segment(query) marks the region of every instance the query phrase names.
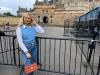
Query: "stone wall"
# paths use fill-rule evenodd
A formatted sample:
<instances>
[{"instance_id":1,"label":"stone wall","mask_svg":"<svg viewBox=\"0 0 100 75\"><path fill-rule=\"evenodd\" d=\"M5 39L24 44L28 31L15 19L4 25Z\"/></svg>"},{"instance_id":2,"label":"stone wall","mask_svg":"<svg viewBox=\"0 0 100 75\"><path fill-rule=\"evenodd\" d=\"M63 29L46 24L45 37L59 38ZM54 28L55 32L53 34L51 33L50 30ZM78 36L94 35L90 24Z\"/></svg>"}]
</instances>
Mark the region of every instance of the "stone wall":
<instances>
[{"instance_id":1,"label":"stone wall","mask_svg":"<svg viewBox=\"0 0 100 75\"><path fill-rule=\"evenodd\" d=\"M36 21L43 24L43 18L46 17L48 18L48 22L47 25L52 25L63 26L64 24L64 20L66 19L70 21L73 21L76 19L74 18L81 15L85 12L83 11L78 11L72 10L74 11L64 10L60 10L48 9L48 13L45 13L45 14L40 11L44 11L41 9L36 9L32 15L33 15ZM5 24L9 22L10 25L18 25L20 18L21 17L0 17L0 25L1 25ZM70 22L70 26L74 25Z\"/></svg>"},{"instance_id":2,"label":"stone wall","mask_svg":"<svg viewBox=\"0 0 100 75\"><path fill-rule=\"evenodd\" d=\"M0 25L3 25L9 22L10 25L18 25L20 18L21 17L10 17L6 16L2 17L0 15Z\"/></svg>"}]
</instances>

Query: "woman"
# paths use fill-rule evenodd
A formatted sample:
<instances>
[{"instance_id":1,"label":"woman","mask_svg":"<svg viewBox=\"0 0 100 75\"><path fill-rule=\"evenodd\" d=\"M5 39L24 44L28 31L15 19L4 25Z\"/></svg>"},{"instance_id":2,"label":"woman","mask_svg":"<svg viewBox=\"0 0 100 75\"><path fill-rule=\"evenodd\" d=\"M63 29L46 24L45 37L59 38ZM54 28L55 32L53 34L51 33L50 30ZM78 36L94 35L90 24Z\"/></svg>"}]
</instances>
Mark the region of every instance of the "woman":
<instances>
[{"instance_id":1,"label":"woman","mask_svg":"<svg viewBox=\"0 0 100 75\"><path fill-rule=\"evenodd\" d=\"M36 32L43 33L44 33L44 31L41 26L38 25L32 16L27 13L24 13L17 28L16 33L19 45L22 57L22 60L25 66L33 63L37 63L37 50L35 38L36 34ZM27 74L23 73L23 75L33 75L33 73Z\"/></svg>"}]
</instances>

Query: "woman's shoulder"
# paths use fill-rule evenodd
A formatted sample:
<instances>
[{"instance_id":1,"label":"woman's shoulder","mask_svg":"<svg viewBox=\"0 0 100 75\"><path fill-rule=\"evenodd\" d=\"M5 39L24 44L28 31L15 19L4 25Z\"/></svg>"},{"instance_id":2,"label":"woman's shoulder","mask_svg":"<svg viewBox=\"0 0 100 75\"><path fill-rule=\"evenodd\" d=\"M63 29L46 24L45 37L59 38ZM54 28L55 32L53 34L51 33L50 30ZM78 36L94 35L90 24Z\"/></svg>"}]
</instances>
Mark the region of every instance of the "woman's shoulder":
<instances>
[{"instance_id":1,"label":"woman's shoulder","mask_svg":"<svg viewBox=\"0 0 100 75\"><path fill-rule=\"evenodd\" d=\"M19 25L16 30L16 32L19 32L21 28Z\"/></svg>"}]
</instances>

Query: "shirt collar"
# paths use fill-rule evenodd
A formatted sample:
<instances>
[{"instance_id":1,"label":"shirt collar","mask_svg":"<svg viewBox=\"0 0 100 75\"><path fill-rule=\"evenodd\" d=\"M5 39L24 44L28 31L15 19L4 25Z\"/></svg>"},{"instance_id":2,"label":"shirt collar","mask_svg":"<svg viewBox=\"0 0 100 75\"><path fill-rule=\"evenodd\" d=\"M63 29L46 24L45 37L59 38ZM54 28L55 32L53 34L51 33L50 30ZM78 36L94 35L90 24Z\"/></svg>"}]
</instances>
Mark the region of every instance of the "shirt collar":
<instances>
[{"instance_id":1,"label":"shirt collar","mask_svg":"<svg viewBox=\"0 0 100 75\"><path fill-rule=\"evenodd\" d=\"M28 26L24 24L23 26L24 28L31 27L32 27L32 25Z\"/></svg>"}]
</instances>

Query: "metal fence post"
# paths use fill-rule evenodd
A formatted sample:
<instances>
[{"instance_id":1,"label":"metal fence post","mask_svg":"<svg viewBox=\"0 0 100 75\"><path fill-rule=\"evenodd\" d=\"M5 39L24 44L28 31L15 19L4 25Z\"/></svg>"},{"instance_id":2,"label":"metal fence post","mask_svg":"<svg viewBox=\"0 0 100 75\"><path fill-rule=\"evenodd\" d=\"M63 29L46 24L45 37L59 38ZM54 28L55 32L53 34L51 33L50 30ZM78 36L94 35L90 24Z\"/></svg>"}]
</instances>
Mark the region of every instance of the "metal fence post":
<instances>
[{"instance_id":1,"label":"metal fence post","mask_svg":"<svg viewBox=\"0 0 100 75\"><path fill-rule=\"evenodd\" d=\"M36 41L37 47L37 64L39 64L39 42L38 37L36 37Z\"/></svg>"},{"instance_id":2,"label":"metal fence post","mask_svg":"<svg viewBox=\"0 0 100 75\"><path fill-rule=\"evenodd\" d=\"M97 74L95 75L99 75L100 69L100 57L99 55L99 60L98 65Z\"/></svg>"},{"instance_id":3,"label":"metal fence post","mask_svg":"<svg viewBox=\"0 0 100 75\"><path fill-rule=\"evenodd\" d=\"M90 63L91 58L93 51L95 48L95 42L93 41L88 45L90 46L88 46L90 50L89 53L88 57L87 58L87 62Z\"/></svg>"},{"instance_id":4,"label":"metal fence post","mask_svg":"<svg viewBox=\"0 0 100 75\"><path fill-rule=\"evenodd\" d=\"M13 56L14 60L14 65L16 65L16 58L15 47L15 35L13 38L13 54L14 58Z\"/></svg>"}]
</instances>

